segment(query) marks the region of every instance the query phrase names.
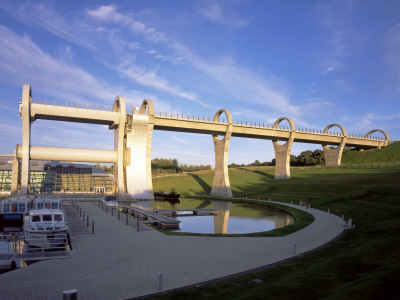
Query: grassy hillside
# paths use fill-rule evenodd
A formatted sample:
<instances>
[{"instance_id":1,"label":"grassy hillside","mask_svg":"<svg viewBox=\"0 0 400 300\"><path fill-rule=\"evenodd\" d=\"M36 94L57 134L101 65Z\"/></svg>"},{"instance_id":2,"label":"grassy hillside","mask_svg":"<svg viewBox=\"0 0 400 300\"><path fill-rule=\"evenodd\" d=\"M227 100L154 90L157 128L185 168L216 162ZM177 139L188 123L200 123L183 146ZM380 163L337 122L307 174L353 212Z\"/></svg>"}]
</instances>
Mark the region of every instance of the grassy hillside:
<instances>
[{"instance_id":1,"label":"grassy hillside","mask_svg":"<svg viewBox=\"0 0 400 300\"><path fill-rule=\"evenodd\" d=\"M288 180L273 180L274 169L269 167L248 167L230 170L231 185L235 196L255 197L260 195L265 199L277 200L290 202L302 200L310 202L313 207L325 210L330 207L331 212L353 219L356 229L350 230L339 240L326 248L271 269L215 283L202 287L195 287L158 297L164 299L247 299L396 299L400 293L400 287L397 283L400 273L400 168L364 169L327 169L307 171L292 170L292 178ZM203 172L188 176L178 176L161 178L154 181L155 190L168 190L172 185L182 194L198 194L209 193L212 183L212 172ZM255 283L252 279L262 279L263 283Z\"/></svg>"},{"instance_id":2,"label":"grassy hillside","mask_svg":"<svg viewBox=\"0 0 400 300\"><path fill-rule=\"evenodd\" d=\"M395 142L388 146L381 149L374 149L362 151L358 151L356 150L343 153L342 159L342 163L370 163L379 162L396 161L400 161L400 142Z\"/></svg>"}]
</instances>

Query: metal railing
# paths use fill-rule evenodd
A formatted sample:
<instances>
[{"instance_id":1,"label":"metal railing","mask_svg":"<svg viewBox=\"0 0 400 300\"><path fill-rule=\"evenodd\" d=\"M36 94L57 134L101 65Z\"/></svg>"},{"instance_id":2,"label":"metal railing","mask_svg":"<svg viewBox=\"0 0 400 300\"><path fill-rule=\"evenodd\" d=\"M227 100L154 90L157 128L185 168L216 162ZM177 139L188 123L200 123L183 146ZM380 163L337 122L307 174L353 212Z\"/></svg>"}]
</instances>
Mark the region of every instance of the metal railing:
<instances>
[{"instance_id":1,"label":"metal railing","mask_svg":"<svg viewBox=\"0 0 400 300\"><path fill-rule=\"evenodd\" d=\"M70 250L67 233L64 237L60 238L56 241L49 241L46 246L42 247L35 247L30 244L36 239L42 239L44 235L38 234L32 234L29 239L25 238L23 233L19 233L15 235L11 234L7 235L3 234L0 239L1 242L7 243L7 249L5 252L4 248L0 254L0 262L23 261L42 260L47 259L62 258L66 257L70 255Z\"/></svg>"},{"instance_id":2,"label":"metal railing","mask_svg":"<svg viewBox=\"0 0 400 300\"><path fill-rule=\"evenodd\" d=\"M107 111L112 112L112 107L87 104L69 103L68 101L64 101L46 100L32 99L32 103L39 104L64 107L70 108L74 108L87 109L96 110Z\"/></svg>"},{"instance_id":3,"label":"metal railing","mask_svg":"<svg viewBox=\"0 0 400 300\"><path fill-rule=\"evenodd\" d=\"M227 124L227 121L225 119L214 121L209 117L199 116L184 114L173 113L159 112L155 112L155 116L166 118L187 120L198 121L206 122L218 124ZM328 131L324 134L322 129L314 129L306 128L300 127L302 128L296 128L295 132L314 134L323 135L338 136L340 137L344 135L341 132L335 131ZM233 125L247 127L258 128L262 128L273 129L273 125L263 122L242 121L236 120L236 122L233 122ZM349 133L346 137L352 138L356 138L370 140L384 140L384 137L374 136L370 136L365 139L365 135L353 133ZM276 130L291 131L289 126L278 125Z\"/></svg>"}]
</instances>

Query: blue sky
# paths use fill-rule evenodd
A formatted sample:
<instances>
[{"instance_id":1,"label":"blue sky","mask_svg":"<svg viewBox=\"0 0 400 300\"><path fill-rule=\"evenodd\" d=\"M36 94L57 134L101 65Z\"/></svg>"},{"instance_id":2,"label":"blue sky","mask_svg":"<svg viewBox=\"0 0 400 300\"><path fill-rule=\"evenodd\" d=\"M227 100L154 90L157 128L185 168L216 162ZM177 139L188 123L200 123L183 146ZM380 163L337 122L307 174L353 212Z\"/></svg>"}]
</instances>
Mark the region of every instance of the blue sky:
<instances>
[{"instance_id":1,"label":"blue sky","mask_svg":"<svg viewBox=\"0 0 400 300\"><path fill-rule=\"evenodd\" d=\"M129 111L132 106L140 106L143 99L148 98L154 101L156 112L170 112L213 117L218 109L223 108L231 112L234 120L271 123L283 116L291 118L297 127L321 129L332 123L340 123L351 133L364 134L375 128L386 130L392 139L400 138L400 1L258 1L254 0L226 1L159 1L0 1L0 153L9 154L22 140L18 106L24 82L32 85L33 98L83 104L112 105L115 96L124 95ZM32 125L32 145L113 149L113 134L104 126L99 126L39 120ZM183 164L214 164L212 136L155 131L153 137L153 157L176 158ZM229 153L229 163L247 163L255 160L268 161L274 157L272 141L232 138ZM304 150L321 148L321 146L296 143L291 152L296 155Z\"/></svg>"}]
</instances>

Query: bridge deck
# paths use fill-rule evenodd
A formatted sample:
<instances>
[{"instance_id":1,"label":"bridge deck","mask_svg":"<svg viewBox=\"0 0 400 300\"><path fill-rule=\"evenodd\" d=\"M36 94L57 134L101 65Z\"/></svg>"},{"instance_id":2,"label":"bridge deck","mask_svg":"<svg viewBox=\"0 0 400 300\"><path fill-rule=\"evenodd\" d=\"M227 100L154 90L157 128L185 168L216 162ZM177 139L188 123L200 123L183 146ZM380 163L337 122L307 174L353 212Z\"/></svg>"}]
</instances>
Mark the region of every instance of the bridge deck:
<instances>
[{"instance_id":1,"label":"bridge deck","mask_svg":"<svg viewBox=\"0 0 400 300\"><path fill-rule=\"evenodd\" d=\"M119 121L118 113L108 110L84 108L68 105L68 103L62 103L62 105L53 104L53 102L38 104L36 99L31 105L31 117L35 119L42 119L89 123L96 124L109 125L111 129L118 125ZM154 115L154 129L159 130L183 132L214 135L225 135L227 128L227 123L219 122L214 122L208 119L197 117L188 118L174 114L166 114L162 117L161 113L158 115ZM237 137L276 140L285 141L289 138L291 131L287 129L273 128L261 122L241 122L237 121L233 123L232 136ZM320 130L314 131L307 129L301 129L297 128L295 134L294 142L318 144L339 145L343 137L338 133L329 132L325 134ZM367 149L386 146L387 142L384 140L375 139L371 137L367 138L349 135L347 137L346 146Z\"/></svg>"}]
</instances>

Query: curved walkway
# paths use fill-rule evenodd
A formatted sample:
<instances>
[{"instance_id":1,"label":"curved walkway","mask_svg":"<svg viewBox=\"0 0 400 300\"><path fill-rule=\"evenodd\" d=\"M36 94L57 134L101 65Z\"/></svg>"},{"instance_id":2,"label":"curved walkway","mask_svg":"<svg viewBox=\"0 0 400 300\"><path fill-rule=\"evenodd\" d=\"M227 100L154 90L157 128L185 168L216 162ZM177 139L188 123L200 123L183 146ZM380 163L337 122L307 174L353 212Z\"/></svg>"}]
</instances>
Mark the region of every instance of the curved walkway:
<instances>
[{"instance_id":1,"label":"curved walkway","mask_svg":"<svg viewBox=\"0 0 400 300\"><path fill-rule=\"evenodd\" d=\"M0 294L2 299L61 299L63 290L78 289L79 299L126 299L158 292L158 273L163 272L163 290L169 290L232 275L293 258L293 244L296 243L296 255L300 255L323 245L338 237L345 229L345 222L338 216L310 208L308 212L315 216L315 221L305 228L284 237L220 237L172 236L165 235L144 225L137 232L135 222L127 226L123 217L119 222L116 216L106 212L89 203L79 203L80 207L95 220L95 235L84 234L76 236L79 247L69 258L44 261L0 275ZM300 209L306 209L297 205L285 204Z\"/></svg>"}]
</instances>

